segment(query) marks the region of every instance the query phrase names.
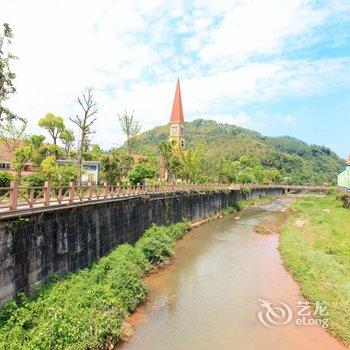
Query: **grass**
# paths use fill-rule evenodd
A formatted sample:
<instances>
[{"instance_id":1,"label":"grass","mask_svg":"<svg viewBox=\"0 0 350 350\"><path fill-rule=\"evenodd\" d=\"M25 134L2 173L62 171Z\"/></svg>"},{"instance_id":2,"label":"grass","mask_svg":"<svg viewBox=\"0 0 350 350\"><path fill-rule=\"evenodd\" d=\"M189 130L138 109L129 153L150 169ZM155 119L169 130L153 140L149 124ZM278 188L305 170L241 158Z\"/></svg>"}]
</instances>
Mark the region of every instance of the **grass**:
<instances>
[{"instance_id":1,"label":"grass","mask_svg":"<svg viewBox=\"0 0 350 350\"><path fill-rule=\"evenodd\" d=\"M0 311L0 349L12 350L69 349L103 349L108 348L122 339L127 330L124 321L128 315L147 295L147 287L143 280L143 276L150 268L160 265L173 254L175 240L182 237L189 227L187 221L169 226L154 226L147 230L134 247L127 244L120 245L110 253L93 264L91 268L82 270L39 290L33 298L29 299L22 295L17 301L9 301Z\"/></svg>"},{"instance_id":2,"label":"grass","mask_svg":"<svg viewBox=\"0 0 350 350\"><path fill-rule=\"evenodd\" d=\"M239 211L243 210L255 205L261 205L269 202L277 198L276 196L262 196L264 197L260 197L247 200L239 200L235 202L233 207L227 207L225 208L220 212L224 215L228 215L233 213Z\"/></svg>"},{"instance_id":3,"label":"grass","mask_svg":"<svg viewBox=\"0 0 350 350\"><path fill-rule=\"evenodd\" d=\"M298 282L302 293L310 302L322 301L326 303L328 314L328 327L330 332L350 346L350 210L343 208L341 201L337 200L334 195L322 197L308 196L296 201L292 206L292 213L281 233L280 242L280 250L285 265Z\"/></svg>"}]
</instances>

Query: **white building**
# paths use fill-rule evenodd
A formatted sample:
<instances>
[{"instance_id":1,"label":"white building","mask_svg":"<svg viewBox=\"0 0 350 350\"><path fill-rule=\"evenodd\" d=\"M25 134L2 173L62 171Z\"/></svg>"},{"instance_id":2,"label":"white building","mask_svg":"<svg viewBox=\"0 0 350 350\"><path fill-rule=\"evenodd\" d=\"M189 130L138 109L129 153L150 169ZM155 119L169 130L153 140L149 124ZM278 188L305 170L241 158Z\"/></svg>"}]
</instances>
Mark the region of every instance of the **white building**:
<instances>
[{"instance_id":1,"label":"white building","mask_svg":"<svg viewBox=\"0 0 350 350\"><path fill-rule=\"evenodd\" d=\"M99 161L83 161L82 168L82 183L85 184L90 181L94 184L98 184L99 180L100 170L100 165ZM57 162L58 166L63 165L69 165L76 164L78 160L72 159L58 159Z\"/></svg>"}]
</instances>

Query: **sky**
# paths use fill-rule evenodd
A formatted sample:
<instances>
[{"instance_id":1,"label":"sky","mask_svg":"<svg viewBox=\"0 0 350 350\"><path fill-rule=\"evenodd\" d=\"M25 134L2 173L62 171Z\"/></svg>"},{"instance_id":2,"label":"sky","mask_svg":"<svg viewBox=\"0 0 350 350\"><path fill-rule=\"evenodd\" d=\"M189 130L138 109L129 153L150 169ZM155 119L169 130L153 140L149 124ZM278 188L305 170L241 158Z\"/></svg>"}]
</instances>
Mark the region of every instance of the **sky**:
<instances>
[{"instance_id":1,"label":"sky","mask_svg":"<svg viewBox=\"0 0 350 350\"><path fill-rule=\"evenodd\" d=\"M312 144L320 144L329 147L342 157L346 157L350 150L350 0L197 0L174 1L170 0L98 0L0 0L0 23L9 22L15 35L10 51L19 57L14 64L17 92L8 102L14 112L29 120L29 133L42 132L37 125L38 120L49 112L62 116L67 122L68 127L73 128L68 119L80 111L75 99L88 87L92 87L98 107L98 113L93 141L105 149L121 145L125 140L118 121L118 114L134 111L135 118L141 122L143 131L158 125L164 125L169 122L175 89L176 79L180 77L185 120L189 121L200 118L211 119L252 129L269 136L290 135Z\"/></svg>"}]
</instances>

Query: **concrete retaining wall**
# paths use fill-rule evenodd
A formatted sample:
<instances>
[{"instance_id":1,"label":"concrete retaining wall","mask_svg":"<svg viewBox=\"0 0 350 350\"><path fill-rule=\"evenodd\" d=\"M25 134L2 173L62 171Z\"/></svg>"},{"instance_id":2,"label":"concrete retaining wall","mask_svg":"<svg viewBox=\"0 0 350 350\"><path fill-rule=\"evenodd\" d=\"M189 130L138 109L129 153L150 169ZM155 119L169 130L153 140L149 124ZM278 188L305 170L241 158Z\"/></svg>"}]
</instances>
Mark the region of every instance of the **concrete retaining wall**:
<instances>
[{"instance_id":1,"label":"concrete retaining wall","mask_svg":"<svg viewBox=\"0 0 350 350\"><path fill-rule=\"evenodd\" d=\"M60 276L90 266L93 261L106 254L118 245L124 243L134 243L147 228L153 224L175 223L185 219L196 221L217 213L227 206L232 206L238 199L247 198L247 199L265 195L280 195L284 193L284 189L276 187L265 189L256 188L247 194L237 190L213 193L175 193L171 194L107 200L31 213L21 217L0 222L0 306L5 301L14 298L18 292L31 293L41 286L49 282L53 274Z\"/></svg>"}]
</instances>

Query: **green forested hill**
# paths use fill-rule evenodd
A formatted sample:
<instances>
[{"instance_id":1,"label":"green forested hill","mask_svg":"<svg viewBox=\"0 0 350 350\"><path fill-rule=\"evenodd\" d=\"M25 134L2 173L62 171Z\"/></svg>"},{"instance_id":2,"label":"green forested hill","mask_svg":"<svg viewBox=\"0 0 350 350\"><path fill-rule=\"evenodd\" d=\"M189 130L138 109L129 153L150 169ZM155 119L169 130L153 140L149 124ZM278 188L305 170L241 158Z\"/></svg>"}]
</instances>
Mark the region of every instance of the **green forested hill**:
<instances>
[{"instance_id":1,"label":"green forested hill","mask_svg":"<svg viewBox=\"0 0 350 350\"><path fill-rule=\"evenodd\" d=\"M287 136L277 137L266 137L256 132L233 125L219 123L209 120L198 119L185 124L186 147L193 147L200 144L204 145L204 150L207 173L213 175L218 167L221 159L230 160L236 160L245 155L258 157L264 167L270 167L277 168L284 177L289 177L293 183L314 183L335 182L337 173L345 166L345 161L341 159L327 147L311 145L292 137ZM167 140L168 126L160 126L141 134L138 149L138 153L150 155L158 152L157 145L162 141Z\"/></svg>"}]
</instances>

